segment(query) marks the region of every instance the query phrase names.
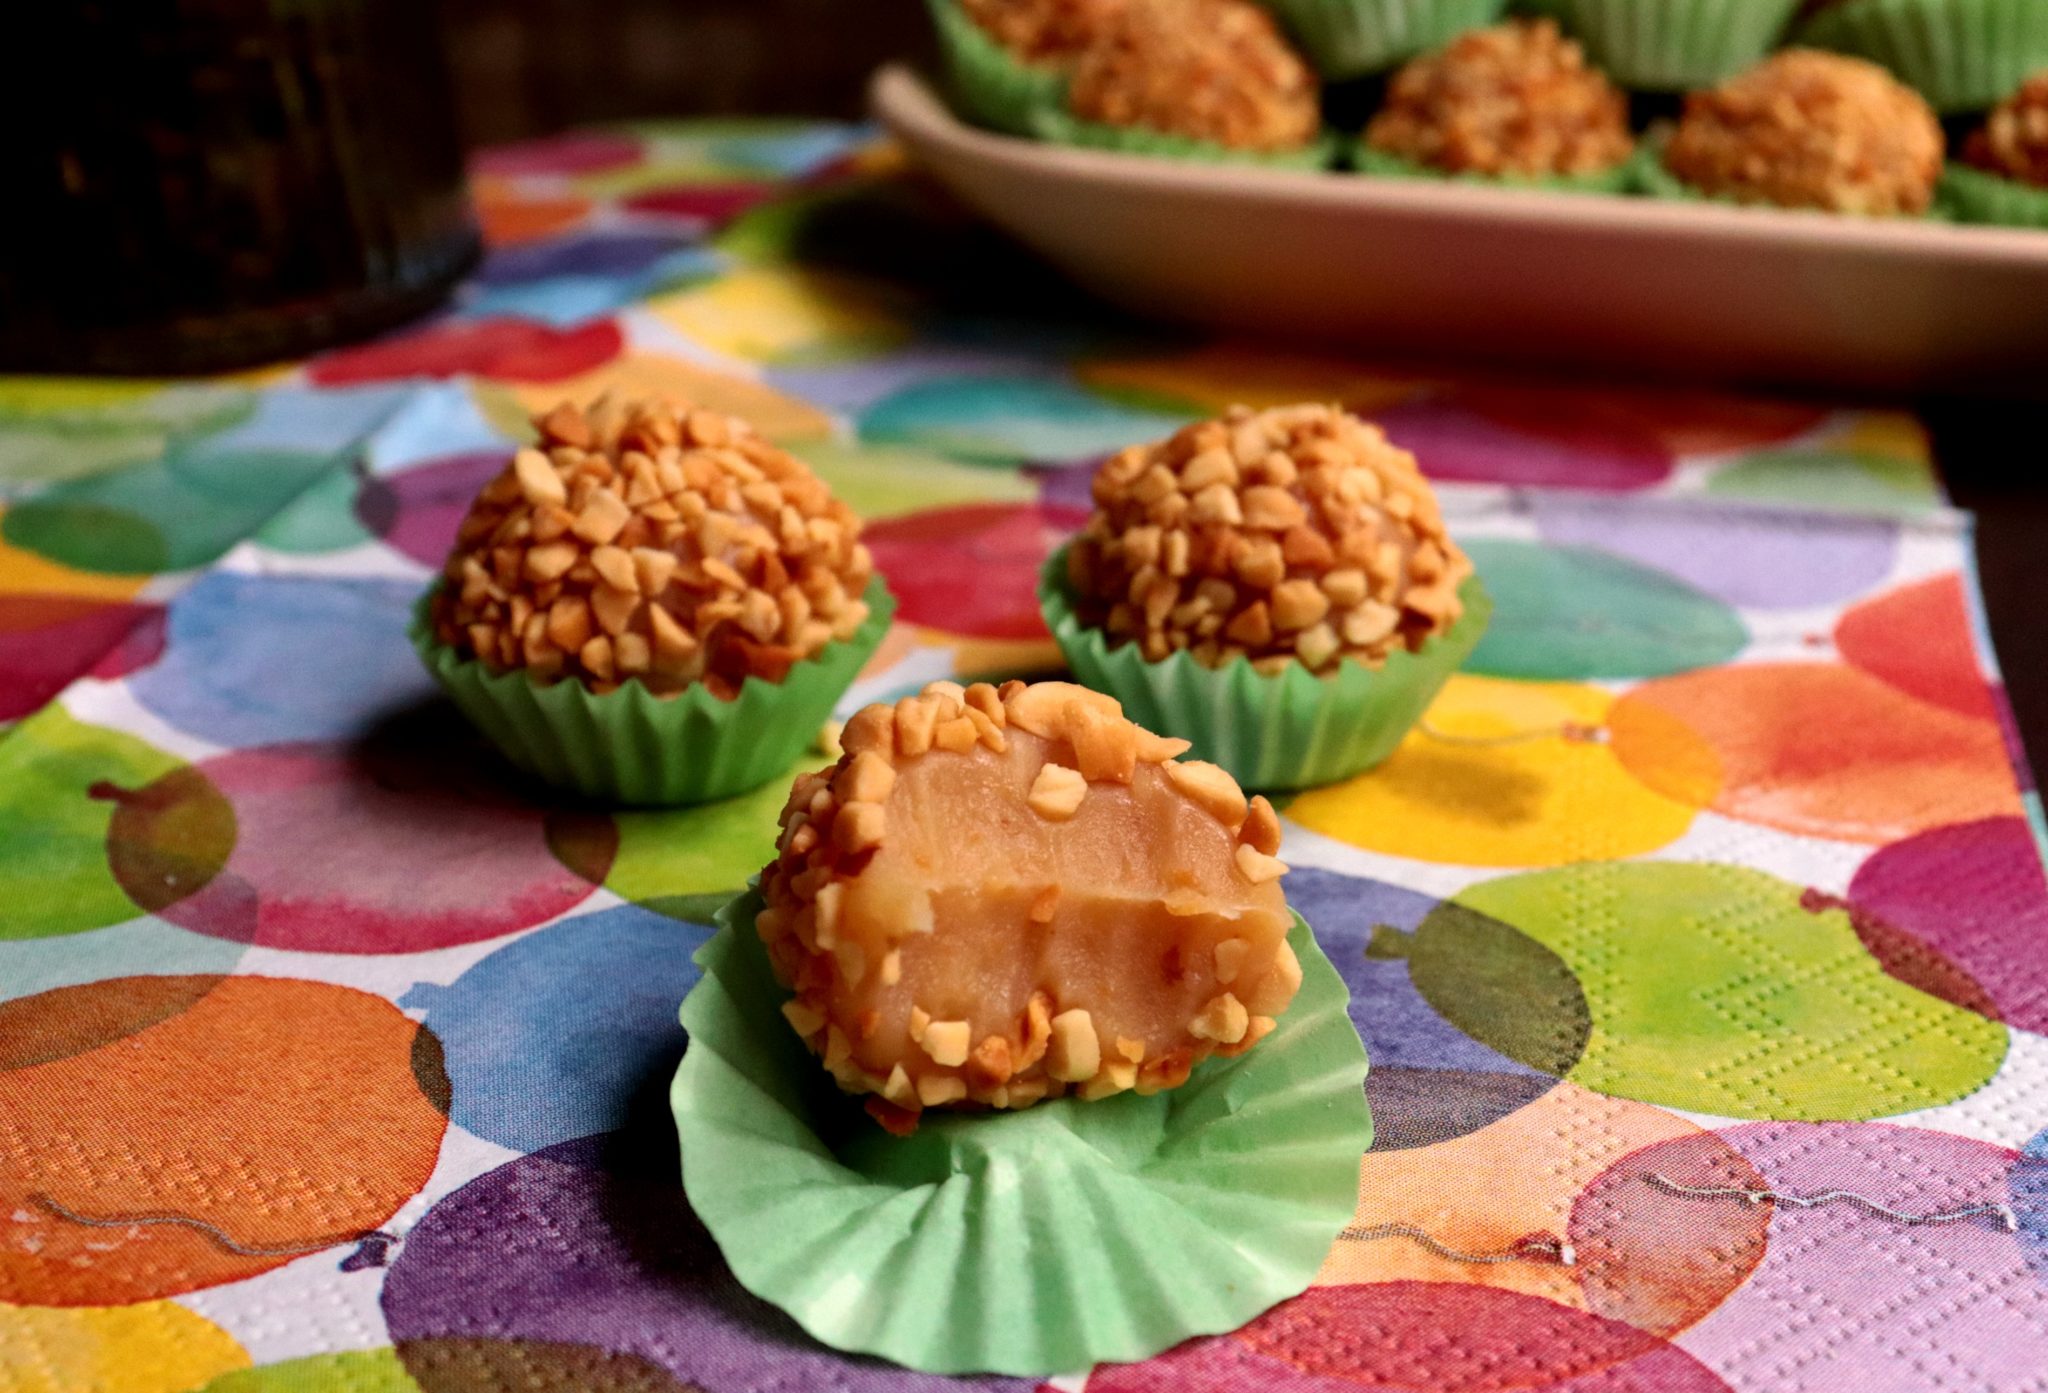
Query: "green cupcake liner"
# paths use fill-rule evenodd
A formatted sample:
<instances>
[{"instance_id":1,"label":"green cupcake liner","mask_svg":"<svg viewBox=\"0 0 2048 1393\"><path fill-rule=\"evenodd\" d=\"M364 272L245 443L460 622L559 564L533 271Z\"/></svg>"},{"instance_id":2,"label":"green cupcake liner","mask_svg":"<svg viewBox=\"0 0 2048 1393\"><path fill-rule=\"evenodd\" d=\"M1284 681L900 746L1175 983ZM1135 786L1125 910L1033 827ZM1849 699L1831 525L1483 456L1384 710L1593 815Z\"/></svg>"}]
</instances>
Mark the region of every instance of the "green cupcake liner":
<instances>
[{"instance_id":1,"label":"green cupcake liner","mask_svg":"<svg viewBox=\"0 0 2048 1393\"><path fill-rule=\"evenodd\" d=\"M704 974L680 1011L690 1042L670 1090L687 1196L741 1282L827 1344L933 1373L983 1372L1037 1377L1148 1357L1192 1336L1230 1331L1306 1288L1356 1207L1359 1165L1373 1132L1363 1092L1367 1056L1346 1011L1350 994L1298 915L1289 939L1304 968L1301 990L1272 1033L1238 1058L1205 1060L1182 1087L1145 1098L1128 1092L1090 1103L1066 1097L1016 1112L926 1114L912 1138L887 1135L835 1086L778 1012L785 998L752 925L762 901L751 889L718 914L719 932L695 957Z\"/></svg>"},{"instance_id":2,"label":"green cupcake liner","mask_svg":"<svg viewBox=\"0 0 2048 1393\"><path fill-rule=\"evenodd\" d=\"M1064 110L1042 109L1032 114L1032 131L1042 139L1056 143L1161 158L1251 165L1275 168L1313 170L1328 168L1332 163L1339 143L1331 133L1323 131L1313 143L1297 151L1271 152L1237 150L1215 142L1139 127L1124 127L1081 119Z\"/></svg>"},{"instance_id":3,"label":"green cupcake liner","mask_svg":"<svg viewBox=\"0 0 2048 1393\"><path fill-rule=\"evenodd\" d=\"M1193 757L1224 766L1247 790L1286 791L1335 782L1379 764L1392 753L1446 682L1475 649L1489 622L1493 605L1476 576L1459 589L1465 612L1450 630L1427 641L1420 652L1396 651L1377 670L1349 661L1321 678L1295 663L1279 676L1263 675L1243 658L1220 669L1206 667L1183 651L1148 663L1134 643L1111 647L1101 629L1084 626L1074 610L1066 576L1066 546L1044 564L1038 592L1043 616L1078 682L1119 699L1128 717L1156 733L1190 740Z\"/></svg>"},{"instance_id":4,"label":"green cupcake liner","mask_svg":"<svg viewBox=\"0 0 2048 1393\"><path fill-rule=\"evenodd\" d=\"M1948 214L1957 222L2027 228L2048 229L2048 189L1958 163L1951 163L1944 172L1939 197Z\"/></svg>"},{"instance_id":5,"label":"green cupcake liner","mask_svg":"<svg viewBox=\"0 0 2048 1393\"><path fill-rule=\"evenodd\" d=\"M1811 208L1789 208L1762 201L1746 201L1719 194L1710 194L1691 185L1672 173L1662 161L1663 139L1655 134L1641 141L1628 169L1629 186L1637 193L1661 199L1717 204L1722 206L1768 212L1795 213L1819 217L1869 217L1873 220L1920 220L1945 221L1949 217L1946 203L1939 195L1926 213L1914 215L1892 215L1883 218Z\"/></svg>"},{"instance_id":6,"label":"green cupcake liner","mask_svg":"<svg viewBox=\"0 0 2048 1393\"><path fill-rule=\"evenodd\" d=\"M1583 44L1589 59L1625 87L1664 91L1677 91L1712 85L1754 64L1775 48L1798 7L1799 0L1563 0L1564 26Z\"/></svg>"},{"instance_id":7,"label":"green cupcake liner","mask_svg":"<svg viewBox=\"0 0 2048 1393\"><path fill-rule=\"evenodd\" d=\"M1985 110L2012 95L2030 74L2048 66L2048 5L2039 0L1846 0L1815 15L1795 36L1802 43L1865 57L1885 65L1945 114Z\"/></svg>"},{"instance_id":8,"label":"green cupcake liner","mask_svg":"<svg viewBox=\"0 0 2048 1393\"><path fill-rule=\"evenodd\" d=\"M954 0L926 0L937 35L947 86L956 110L981 125L1007 134L1031 135L1031 116L1035 110L1058 107L1063 102L1067 79L1063 72L1027 65L1015 57L968 16Z\"/></svg>"},{"instance_id":9,"label":"green cupcake liner","mask_svg":"<svg viewBox=\"0 0 2048 1393\"><path fill-rule=\"evenodd\" d=\"M1633 190L1632 157L1608 170L1586 175L1490 175L1465 172L1451 173L1374 149L1361 140L1352 141L1351 160L1354 169L1367 176L1469 184L1480 186L1555 192L1620 194Z\"/></svg>"},{"instance_id":10,"label":"green cupcake liner","mask_svg":"<svg viewBox=\"0 0 2048 1393\"><path fill-rule=\"evenodd\" d=\"M472 723L517 767L552 786L599 800L627 805L668 806L716 801L759 786L784 773L810 743L889 629L896 603L878 575L865 592L871 615L855 634L794 665L779 684L749 676L733 701L721 701L699 685L671 697L657 697L636 679L600 696L575 679L540 685L518 670L500 673L438 641L429 614L438 583L417 603L409 635L427 669Z\"/></svg>"},{"instance_id":11,"label":"green cupcake liner","mask_svg":"<svg viewBox=\"0 0 2048 1393\"><path fill-rule=\"evenodd\" d=\"M1264 0L1322 76L1334 81L1386 70L1418 54L1436 48L1466 30L1495 23L1506 7L1506 0Z\"/></svg>"}]
</instances>

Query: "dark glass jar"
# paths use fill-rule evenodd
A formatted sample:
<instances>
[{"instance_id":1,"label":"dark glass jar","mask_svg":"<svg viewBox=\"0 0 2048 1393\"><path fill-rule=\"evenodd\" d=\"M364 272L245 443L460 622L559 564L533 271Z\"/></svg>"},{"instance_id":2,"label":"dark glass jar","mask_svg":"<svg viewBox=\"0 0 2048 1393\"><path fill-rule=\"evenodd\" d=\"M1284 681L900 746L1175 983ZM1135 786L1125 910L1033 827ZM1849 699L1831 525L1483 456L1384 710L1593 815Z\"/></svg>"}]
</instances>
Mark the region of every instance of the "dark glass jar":
<instances>
[{"instance_id":1,"label":"dark glass jar","mask_svg":"<svg viewBox=\"0 0 2048 1393\"><path fill-rule=\"evenodd\" d=\"M477 257L434 0L45 0L20 17L44 40L14 49L14 65L35 65L27 87L42 96L1 134L9 211L0 264L0 369L12 371L159 373L216 371L302 356L328 344L387 328L434 306Z\"/></svg>"}]
</instances>

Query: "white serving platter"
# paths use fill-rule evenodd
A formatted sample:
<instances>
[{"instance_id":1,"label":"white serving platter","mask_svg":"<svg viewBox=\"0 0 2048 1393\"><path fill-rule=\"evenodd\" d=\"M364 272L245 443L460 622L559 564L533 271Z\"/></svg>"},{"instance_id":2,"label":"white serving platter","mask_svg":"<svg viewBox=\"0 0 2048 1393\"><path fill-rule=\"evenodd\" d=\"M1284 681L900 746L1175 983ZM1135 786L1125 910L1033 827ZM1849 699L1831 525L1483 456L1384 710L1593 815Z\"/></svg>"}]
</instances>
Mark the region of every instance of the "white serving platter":
<instances>
[{"instance_id":1,"label":"white serving platter","mask_svg":"<svg viewBox=\"0 0 2048 1393\"><path fill-rule=\"evenodd\" d=\"M869 94L876 114L922 166L968 205L1101 296L1150 316L1363 349L1618 371L1626 374L1881 391L2048 395L2048 232L1867 219L1642 198L1566 194L1143 158L994 135L959 122L918 74L896 65L877 72Z\"/></svg>"}]
</instances>

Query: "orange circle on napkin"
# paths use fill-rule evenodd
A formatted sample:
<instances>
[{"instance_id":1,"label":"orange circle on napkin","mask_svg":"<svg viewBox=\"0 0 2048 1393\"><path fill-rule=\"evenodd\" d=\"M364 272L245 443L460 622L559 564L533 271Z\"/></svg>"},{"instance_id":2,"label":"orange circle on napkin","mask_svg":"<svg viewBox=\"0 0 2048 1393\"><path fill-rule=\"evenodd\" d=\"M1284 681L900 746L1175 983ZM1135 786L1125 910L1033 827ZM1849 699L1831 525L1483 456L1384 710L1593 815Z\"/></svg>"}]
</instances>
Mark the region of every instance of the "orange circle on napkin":
<instances>
[{"instance_id":1,"label":"orange circle on napkin","mask_svg":"<svg viewBox=\"0 0 2048 1393\"><path fill-rule=\"evenodd\" d=\"M73 1051L0 1073L0 1214L0 1301L81 1307L146 1301L256 1275L302 1255L278 1249L343 1248L384 1221L428 1179L445 1129L445 1078L432 1037L383 998L329 983L241 976L216 979L127 978L49 991L0 1006L0 1058L29 1059L32 1041L67 1036ZM146 1019L169 1003L183 1007L151 1024Z\"/></svg>"}]
</instances>

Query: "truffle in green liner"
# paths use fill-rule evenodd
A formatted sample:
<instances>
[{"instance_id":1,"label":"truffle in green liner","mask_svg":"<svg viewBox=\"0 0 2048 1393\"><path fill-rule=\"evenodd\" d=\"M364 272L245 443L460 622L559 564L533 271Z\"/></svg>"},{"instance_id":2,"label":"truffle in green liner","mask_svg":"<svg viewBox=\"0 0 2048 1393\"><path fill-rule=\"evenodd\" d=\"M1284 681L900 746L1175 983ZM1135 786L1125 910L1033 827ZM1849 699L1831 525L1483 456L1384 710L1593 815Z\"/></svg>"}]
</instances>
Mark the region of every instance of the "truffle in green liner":
<instances>
[{"instance_id":1,"label":"truffle in green liner","mask_svg":"<svg viewBox=\"0 0 2048 1393\"><path fill-rule=\"evenodd\" d=\"M1984 124L1966 139L1962 161L1950 165L1942 180L1942 202L1958 221L2025 227L2048 227L2048 71L2032 77L1988 115Z\"/></svg>"},{"instance_id":2,"label":"truffle in green liner","mask_svg":"<svg viewBox=\"0 0 2048 1393\"><path fill-rule=\"evenodd\" d=\"M792 665L778 682L749 675L732 698L720 699L701 683L670 696L656 696L636 678L602 694L571 678L544 683L517 669L497 673L435 638L429 617L435 593L421 598L409 635L428 670L470 721L517 767L554 787L602 802L639 806L674 806L719 800L755 788L782 773L809 746L888 630L896 605L878 577L866 592L867 617L849 639L832 643Z\"/></svg>"},{"instance_id":3,"label":"truffle in green liner","mask_svg":"<svg viewBox=\"0 0 2048 1393\"><path fill-rule=\"evenodd\" d=\"M1652 194L1870 216L1921 216L1931 212L1946 141L1937 118L1921 97L1874 63L1813 49L1786 50L1715 88L1689 94L1677 127L1645 138L1637 169L1638 184Z\"/></svg>"},{"instance_id":4,"label":"truffle in green liner","mask_svg":"<svg viewBox=\"0 0 2048 1393\"><path fill-rule=\"evenodd\" d=\"M1412 60L1396 74L1356 149L1355 162L1363 172L1401 177L1430 177L1564 190L1619 191L1627 184L1627 163L1634 147L1626 98L1549 19L1512 21L1467 33L1440 49Z\"/></svg>"},{"instance_id":5,"label":"truffle in green liner","mask_svg":"<svg viewBox=\"0 0 2048 1393\"><path fill-rule=\"evenodd\" d=\"M1306 404L1255 412L1241 407L1151 444L1129 447L1102 464L1091 485L1096 508L1083 530L1043 571L1039 598L1048 624L1081 680L1118 698L1141 725L1188 740L1251 787L1294 788L1349 775L1385 756L1478 639L1486 608L1469 560L1447 533L1437 500L1412 454L1392 444L1378 428L1333 406Z\"/></svg>"},{"instance_id":6,"label":"truffle in green liner","mask_svg":"<svg viewBox=\"0 0 2048 1393\"><path fill-rule=\"evenodd\" d=\"M926 0L934 23L949 91L959 112L982 125L1014 135L1032 134L1031 113L1061 104L1071 64L1122 0Z\"/></svg>"},{"instance_id":7,"label":"truffle in green liner","mask_svg":"<svg viewBox=\"0 0 2048 1393\"><path fill-rule=\"evenodd\" d=\"M671 1088L686 1192L741 1282L828 1344L932 1372L1042 1376L1147 1357L1192 1336L1230 1331L1308 1286L1356 1204L1359 1162L1371 1141L1363 1047L1347 1016L1348 991L1297 916L1287 939L1303 970L1299 992L1272 1032L1249 1052L1199 1063L1181 1087L1157 1093L1050 1099L1024 1111L928 1113L913 1137L897 1138L874 1126L823 1072L781 1012L786 1000L753 924L763 904L752 891L719 915L720 931L697 956L704 974L681 1010L690 1045Z\"/></svg>"},{"instance_id":8,"label":"truffle in green liner","mask_svg":"<svg viewBox=\"0 0 2048 1393\"><path fill-rule=\"evenodd\" d=\"M1411 57L1446 42L1462 32L1495 22L1506 7L1506 0L1266 0L1323 77L1334 81L1384 71Z\"/></svg>"},{"instance_id":9,"label":"truffle in green liner","mask_svg":"<svg viewBox=\"0 0 2048 1393\"><path fill-rule=\"evenodd\" d=\"M1283 151L1253 151L1232 148L1215 142L1137 126L1124 127L1083 120L1063 111L1041 110L1032 115L1033 132L1046 141L1079 147L1158 158L1254 166L1285 170L1320 170L1331 166L1338 143L1334 137L1322 132L1307 146Z\"/></svg>"},{"instance_id":10,"label":"truffle in green liner","mask_svg":"<svg viewBox=\"0 0 2048 1393\"><path fill-rule=\"evenodd\" d=\"M1492 603L1476 576L1460 586L1461 615L1448 631L1427 640L1418 652L1394 651L1375 669L1349 658L1319 677L1297 663L1264 675L1242 656L1219 668L1205 666L1183 650L1158 661L1146 661L1132 644L1111 647L1101 630L1082 625L1071 607L1061 554L1046 564L1039 591L1043 614L1077 680L1116 697L1133 719L1150 728L1191 741L1191 754L1229 770L1246 788L1285 792L1339 781L1384 762L1477 646L1491 617Z\"/></svg>"},{"instance_id":11,"label":"truffle in green liner","mask_svg":"<svg viewBox=\"0 0 2048 1393\"><path fill-rule=\"evenodd\" d=\"M1821 7L1795 32L1799 42L1869 58L1889 68L1945 114L1983 110L2006 98L2031 74L2048 67L2048 7L2039 0L1833 0Z\"/></svg>"},{"instance_id":12,"label":"truffle in green liner","mask_svg":"<svg viewBox=\"0 0 2048 1393\"><path fill-rule=\"evenodd\" d=\"M1754 64L1775 48L1798 7L1798 0L1557 0L1560 22L1583 43L1590 57L1625 87L1657 91L1679 91L1714 84Z\"/></svg>"},{"instance_id":13,"label":"truffle in green liner","mask_svg":"<svg viewBox=\"0 0 2048 1393\"><path fill-rule=\"evenodd\" d=\"M1185 157L1262 159L1319 162L1327 155L1321 141L1319 90L1313 73L1281 36L1269 14L1245 0L1126 0L1099 41L1083 52L1074 67L1063 110L1033 118L1038 132L1049 139Z\"/></svg>"},{"instance_id":14,"label":"truffle in green liner","mask_svg":"<svg viewBox=\"0 0 2048 1393\"><path fill-rule=\"evenodd\" d=\"M641 803L695 801L725 796L774 776L807 743L881 639L892 607L878 581L855 514L801 461L756 436L746 421L657 400L622 404L604 398L586 411L565 403L537 419L538 445L521 449L471 504L438 584L415 617L414 638L425 662L465 711L519 764L551 782L594 796Z\"/></svg>"}]
</instances>

